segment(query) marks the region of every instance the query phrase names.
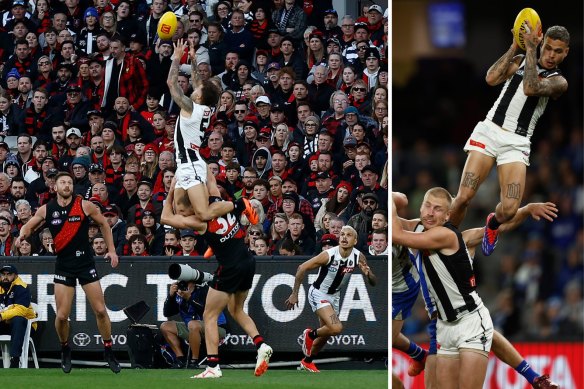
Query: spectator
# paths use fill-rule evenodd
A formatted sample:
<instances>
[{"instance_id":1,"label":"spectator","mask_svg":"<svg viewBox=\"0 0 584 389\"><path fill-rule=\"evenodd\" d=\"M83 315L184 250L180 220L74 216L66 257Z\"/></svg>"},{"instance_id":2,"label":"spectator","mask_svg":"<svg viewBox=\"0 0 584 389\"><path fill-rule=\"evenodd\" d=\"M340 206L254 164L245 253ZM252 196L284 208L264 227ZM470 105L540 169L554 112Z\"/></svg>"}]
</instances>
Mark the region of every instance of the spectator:
<instances>
[{"instance_id":1,"label":"spectator","mask_svg":"<svg viewBox=\"0 0 584 389\"><path fill-rule=\"evenodd\" d=\"M282 35L288 35L299 42L306 27L306 15L301 8L296 5L294 0L284 0L284 5L280 10L275 10L272 14L272 21Z\"/></svg>"},{"instance_id":2,"label":"spectator","mask_svg":"<svg viewBox=\"0 0 584 389\"><path fill-rule=\"evenodd\" d=\"M92 243L92 247L95 256L104 256L107 252L107 247L105 241L105 240L102 234L99 233L93 238Z\"/></svg>"},{"instance_id":3,"label":"spectator","mask_svg":"<svg viewBox=\"0 0 584 389\"><path fill-rule=\"evenodd\" d=\"M372 235L371 243L369 247L369 254L374 255L388 255L388 238L386 229L376 229L378 230L373 230Z\"/></svg>"},{"instance_id":4,"label":"spectator","mask_svg":"<svg viewBox=\"0 0 584 389\"><path fill-rule=\"evenodd\" d=\"M130 237L128 241L129 246L131 250L129 256L149 256L148 249L148 242L146 237L142 234L135 234Z\"/></svg>"},{"instance_id":5,"label":"spectator","mask_svg":"<svg viewBox=\"0 0 584 389\"><path fill-rule=\"evenodd\" d=\"M361 207L362 211L350 218L347 224L355 229L358 234L358 246L365 250L367 246L368 238L371 232L371 221L373 213L377 208L379 203L378 196L374 193L369 192L362 195L359 200L362 205Z\"/></svg>"},{"instance_id":6,"label":"spectator","mask_svg":"<svg viewBox=\"0 0 584 389\"><path fill-rule=\"evenodd\" d=\"M185 229L180 231L180 244L182 251L182 256L200 256L199 252L195 249L197 237L194 231Z\"/></svg>"},{"instance_id":7,"label":"spectator","mask_svg":"<svg viewBox=\"0 0 584 389\"><path fill-rule=\"evenodd\" d=\"M164 254L168 256L182 256L182 248L179 243L180 239L180 232L175 229L167 229L165 233L164 246Z\"/></svg>"},{"instance_id":8,"label":"spectator","mask_svg":"<svg viewBox=\"0 0 584 389\"><path fill-rule=\"evenodd\" d=\"M116 86L109 85L108 89L104 90L105 104L106 109L113 109L114 101L120 96L126 97L133 110L138 110L145 104L148 87L148 83L145 70L141 61L133 55L125 52L125 44L122 38L114 37L110 43L110 49L112 53L112 65L106 71L105 78L112 80L119 80Z\"/></svg>"},{"instance_id":9,"label":"spectator","mask_svg":"<svg viewBox=\"0 0 584 389\"><path fill-rule=\"evenodd\" d=\"M88 158L84 157L78 157L72 160L71 166L71 170L73 174L74 178L74 193L84 196L88 191L90 187L90 183L88 175L89 167L89 162Z\"/></svg>"},{"instance_id":10,"label":"spectator","mask_svg":"<svg viewBox=\"0 0 584 389\"><path fill-rule=\"evenodd\" d=\"M39 233L41 244L37 252L38 256L51 256L55 255L53 247L53 238L51 233L48 228L45 228Z\"/></svg>"},{"instance_id":11,"label":"spectator","mask_svg":"<svg viewBox=\"0 0 584 389\"><path fill-rule=\"evenodd\" d=\"M318 227L323 219L326 213L332 213L336 216L348 220L349 212L348 206L349 206L350 195L353 189L352 185L345 181L341 181L332 192L330 197L328 197L322 200L322 205L319 209L315 217L315 223Z\"/></svg>"},{"instance_id":12,"label":"spectator","mask_svg":"<svg viewBox=\"0 0 584 389\"><path fill-rule=\"evenodd\" d=\"M294 242L291 238L287 237L285 238L284 238L280 245L278 249L278 254L282 256L290 256L303 255L302 249L297 245Z\"/></svg>"},{"instance_id":13,"label":"spectator","mask_svg":"<svg viewBox=\"0 0 584 389\"><path fill-rule=\"evenodd\" d=\"M10 346L10 368L19 368L21 363L20 359L27 326L28 320L37 317L31 306L31 294L28 285L19 277L17 269L12 265L4 265L0 270L0 297L2 300L4 308L0 314L0 333L11 335ZM32 323L32 330L36 330L37 323ZM22 362L28 363L27 360Z\"/></svg>"},{"instance_id":14,"label":"spectator","mask_svg":"<svg viewBox=\"0 0 584 389\"><path fill-rule=\"evenodd\" d=\"M324 234L321 239L320 244L321 248L321 252L327 250L336 246L338 246L338 240L336 236L332 234Z\"/></svg>"}]
</instances>

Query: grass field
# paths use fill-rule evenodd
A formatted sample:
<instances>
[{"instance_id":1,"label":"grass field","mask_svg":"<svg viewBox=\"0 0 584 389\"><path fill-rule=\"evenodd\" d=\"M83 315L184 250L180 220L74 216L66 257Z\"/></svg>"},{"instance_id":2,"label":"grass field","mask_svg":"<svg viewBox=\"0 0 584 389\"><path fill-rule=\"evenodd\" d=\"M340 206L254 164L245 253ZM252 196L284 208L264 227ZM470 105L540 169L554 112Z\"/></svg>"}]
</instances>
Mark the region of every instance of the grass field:
<instances>
[{"instance_id":1,"label":"grass field","mask_svg":"<svg viewBox=\"0 0 584 389\"><path fill-rule=\"evenodd\" d=\"M219 379L207 380L193 380L188 377L203 370L140 370L124 369L117 376L107 369L83 369L74 367L71 373L67 375L57 368L49 369L4 369L1 374L3 382L13 388L80 388L85 389L98 388L102 389L123 388L184 388L188 385L197 388L288 388L292 389L311 388L326 389L360 388L375 389L388 387L388 375L387 370L324 370L319 374L290 370L271 370L261 377L255 377L252 370L241 370L223 369L223 377Z\"/></svg>"}]
</instances>

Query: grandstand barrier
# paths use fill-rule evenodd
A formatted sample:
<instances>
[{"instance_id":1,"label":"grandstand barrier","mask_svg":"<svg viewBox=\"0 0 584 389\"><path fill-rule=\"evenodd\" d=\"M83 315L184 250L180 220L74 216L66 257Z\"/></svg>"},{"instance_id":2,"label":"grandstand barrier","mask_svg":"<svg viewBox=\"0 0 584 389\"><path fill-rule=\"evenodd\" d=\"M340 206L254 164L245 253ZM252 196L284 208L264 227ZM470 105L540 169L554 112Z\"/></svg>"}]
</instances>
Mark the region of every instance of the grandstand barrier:
<instances>
[{"instance_id":1,"label":"grandstand barrier","mask_svg":"<svg viewBox=\"0 0 584 389\"><path fill-rule=\"evenodd\" d=\"M584 343L578 342L571 343L563 342L523 342L519 343L513 343L516 348L523 356L536 372L543 374L549 374L553 381L559 384L561 388L584 389L584 369ZM495 389L527 389L532 387L524 377L490 353L484 388ZM410 360L407 355L394 349L392 353L393 372L397 374L403 382L406 389L425 389L423 373L415 377L408 376L407 372ZM428 344L420 346L427 348Z\"/></svg>"},{"instance_id":2,"label":"grandstand barrier","mask_svg":"<svg viewBox=\"0 0 584 389\"><path fill-rule=\"evenodd\" d=\"M152 308L139 323L159 325L168 319L163 316L163 305L168 293L169 285L173 282L167 275L168 266L173 263L185 263L200 270L213 272L218 264L215 260L208 261L200 257L120 257L120 264L114 270L104 259L96 258L96 264L112 325L113 350L126 351L126 330L130 322L121 309L144 299ZM298 265L310 257L303 256L291 257L257 257L254 281L244 308L255 321L262 334L273 348L281 352L298 352L301 346L301 334L305 328L315 326L318 322L307 301L308 286L316 279L316 271L309 273L302 284L299 295L299 307L288 312L285 308L285 301L291 293ZM375 288L368 285L364 276L358 271L352 274L347 285L341 293L340 308L340 318L344 326L343 332L329 341L326 351L351 352L387 352L388 338L388 256L368 257L368 262L378 278L378 284ZM38 351L58 351L60 347L54 326L55 304L53 274L54 268L54 257L38 257L26 257L2 258L0 266L9 263L16 266L22 279L30 285L33 301L39 305L40 325L35 340ZM93 313L82 289L78 284L71 314L70 341L75 351L101 351L103 347ZM249 351L253 346L253 342L233 320L229 317L229 339L224 349L235 351Z\"/></svg>"}]
</instances>

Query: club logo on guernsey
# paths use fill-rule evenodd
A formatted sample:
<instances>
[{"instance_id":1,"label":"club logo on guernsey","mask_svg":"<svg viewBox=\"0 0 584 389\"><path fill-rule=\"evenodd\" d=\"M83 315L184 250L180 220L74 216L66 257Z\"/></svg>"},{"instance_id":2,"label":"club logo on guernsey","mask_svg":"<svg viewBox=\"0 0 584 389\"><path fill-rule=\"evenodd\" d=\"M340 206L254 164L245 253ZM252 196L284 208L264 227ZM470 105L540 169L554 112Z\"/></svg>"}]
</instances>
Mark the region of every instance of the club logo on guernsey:
<instances>
[{"instance_id":1,"label":"club logo on guernsey","mask_svg":"<svg viewBox=\"0 0 584 389\"><path fill-rule=\"evenodd\" d=\"M71 222L77 222L81 221L81 217L79 216L72 216L68 218L68 221Z\"/></svg>"},{"instance_id":2,"label":"club logo on guernsey","mask_svg":"<svg viewBox=\"0 0 584 389\"><path fill-rule=\"evenodd\" d=\"M53 219L54 218L58 218L60 217L60 213L58 211L54 211L52 214Z\"/></svg>"}]
</instances>

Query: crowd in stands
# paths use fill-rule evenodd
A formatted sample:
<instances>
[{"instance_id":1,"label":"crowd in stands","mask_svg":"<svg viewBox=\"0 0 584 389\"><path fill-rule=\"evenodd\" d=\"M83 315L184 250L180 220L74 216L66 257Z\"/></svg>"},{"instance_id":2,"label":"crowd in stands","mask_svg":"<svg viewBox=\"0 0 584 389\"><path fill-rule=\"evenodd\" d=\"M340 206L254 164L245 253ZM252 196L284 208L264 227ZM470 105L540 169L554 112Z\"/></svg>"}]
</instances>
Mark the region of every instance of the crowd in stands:
<instances>
[{"instance_id":1,"label":"crowd in stands","mask_svg":"<svg viewBox=\"0 0 584 389\"><path fill-rule=\"evenodd\" d=\"M246 240L251 250L259 255L310 255L338 242L341 226L349 224L359 232L359 248L368 254L387 254L387 188L388 130L387 11L377 5L364 6L360 15L337 15L330 0L236 0L232 1L194 0L183 1L75 0L14 0L0 3L0 137L17 136L15 149L0 141L0 255L52 255L52 238L48 229L41 229L17 250L11 244L20 227L29 220L37 208L56 197L54 181L58 171L69 171L74 175L75 193L96 204L111 226L118 254L136 256L159 255L203 255L206 242L191 231L169 229L159 223L162 206L175 172L174 133L180 107L172 100L167 84L174 42L181 38L195 49L197 76L221 86L222 92L200 151L213 171L225 199L250 198L261 217L261 224L247 227ZM156 31L162 14L172 10L179 20L172 40L159 40ZM177 82L187 96L192 93L190 56L185 52ZM107 247L96 225L89 232L95 254L103 255Z\"/></svg>"}]
</instances>

